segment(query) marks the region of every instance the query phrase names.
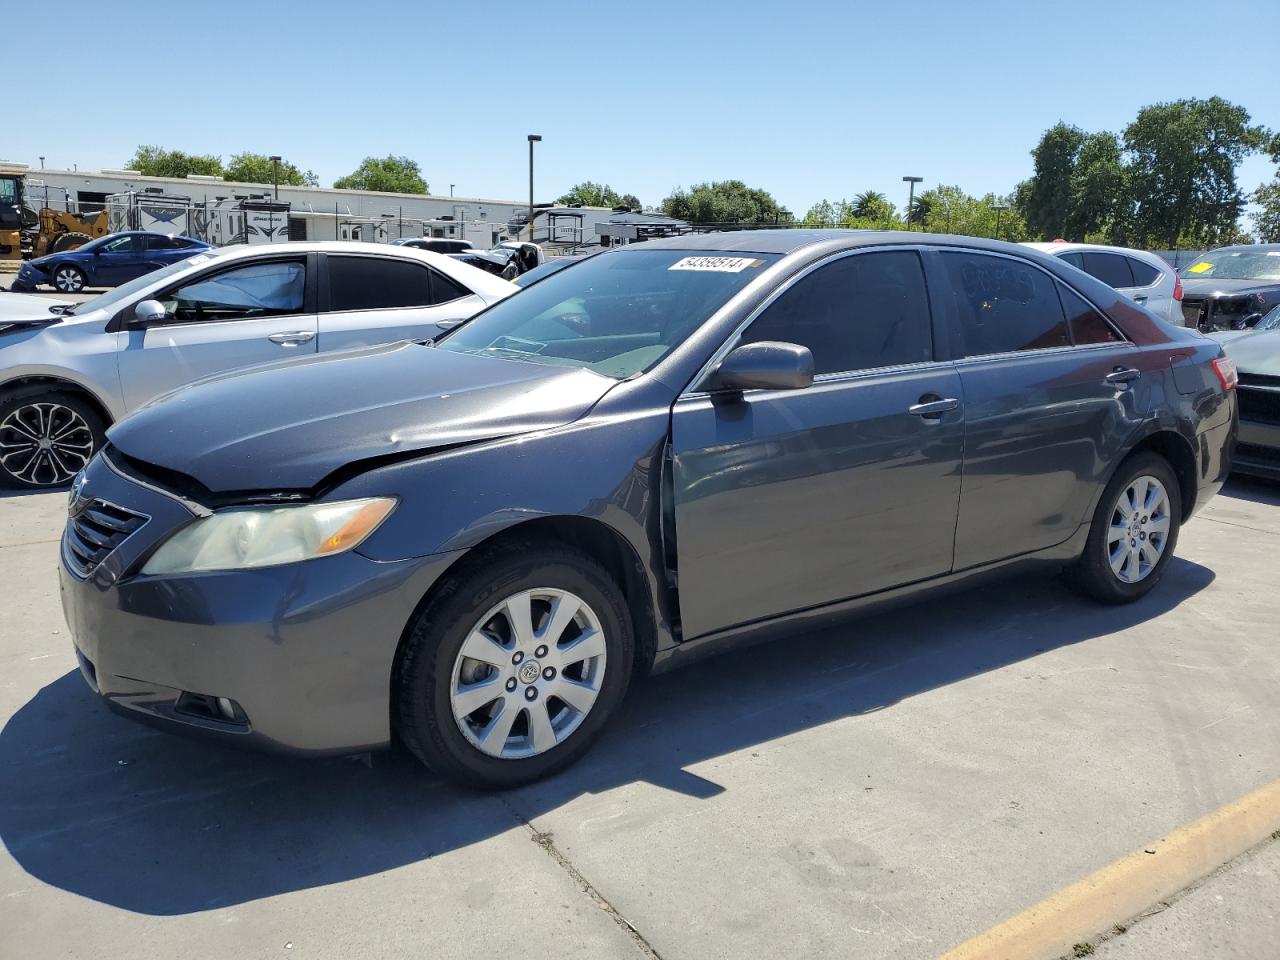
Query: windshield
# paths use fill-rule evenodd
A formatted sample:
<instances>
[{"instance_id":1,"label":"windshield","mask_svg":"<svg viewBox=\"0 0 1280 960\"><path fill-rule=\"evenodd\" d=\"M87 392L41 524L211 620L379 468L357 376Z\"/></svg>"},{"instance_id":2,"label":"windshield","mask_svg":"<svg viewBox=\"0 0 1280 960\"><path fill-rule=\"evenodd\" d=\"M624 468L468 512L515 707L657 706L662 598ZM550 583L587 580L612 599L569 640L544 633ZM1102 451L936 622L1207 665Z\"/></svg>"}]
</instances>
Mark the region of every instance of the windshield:
<instances>
[{"instance_id":1,"label":"windshield","mask_svg":"<svg viewBox=\"0 0 1280 960\"><path fill-rule=\"evenodd\" d=\"M440 349L583 368L620 380L651 368L766 266L777 259L776 255L754 254L728 256L672 250L632 250L602 254L554 274L495 305L438 342Z\"/></svg>"},{"instance_id":2,"label":"windshield","mask_svg":"<svg viewBox=\"0 0 1280 960\"><path fill-rule=\"evenodd\" d=\"M514 279L515 284L522 287L527 286L567 267L582 258L566 257L551 260L531 269Z\"/></svg>"},{"instance_id":3,"label":"windshield","mask_svg":"<svg viewBox=\"0 0 1280 960\"><path fill-rule=\"evenodd\" d=\"M1186 279L1239 279L1280 280L1280 249L1258 251L1228 250L1210 252L1194 263L1183 269L1182 274Z\"/></svg>"},{"instance_id":4,"label":"windshield","mask_svg":"<svg viewBox=\"0 0 1280 960\"><path fill-rule=\"evenodd\" d=\"M111 310L129 299L134 295L161 280L189 269L193 265L192 260L202 263L211 258L212 251L203 251L185 259L148 273L125 283L95 298L75 306L74 312L82 315L98 309ZM73 312L69 310L64 313Z\"/></svg>"},{"instance_id":5,"label":"windshield","mask_svg":"<svg viewBox=\"0 0 1280 960\"><path fill-rule=\"evenodd\" d=\"M1261 330L1273 330L1280 329L1280 305L1277 305L1264 315L1251 329L1256 331Z\"/></svg>"}]
</instances>

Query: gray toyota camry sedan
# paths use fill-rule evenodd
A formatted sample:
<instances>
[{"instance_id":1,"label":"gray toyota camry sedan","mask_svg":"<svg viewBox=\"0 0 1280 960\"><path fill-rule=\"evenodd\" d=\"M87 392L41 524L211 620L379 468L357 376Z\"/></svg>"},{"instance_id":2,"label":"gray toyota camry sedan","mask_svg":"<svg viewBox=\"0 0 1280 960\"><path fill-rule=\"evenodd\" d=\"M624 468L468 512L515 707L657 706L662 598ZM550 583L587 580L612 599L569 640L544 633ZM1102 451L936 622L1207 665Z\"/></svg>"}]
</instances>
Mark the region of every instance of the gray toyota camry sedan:
<instances>
[{"instance_id":1,"label":"gray toyota camry sedan","mask_svg":"<svg viewBox=\"0 0 1280 960\"><path fill-rule=\"evenodd\" d=\"M497 788L540 778L581 756L608 722L635 676L1002 568L1041 563L1105 604L1136 600L1157 585L1174 552L1180 526L1220 488L1236 434L1235 370L1216 342L1167 324L1082 272L1020 245L915 233L790 231L701 235L637 244L589 258L538 281L436 339L306 358L206 380L151 403L113 427L102 450L75 479L62 547L61 594L85 680L119 713L170 728L304 754L350 753L401 743L446 776Z\"/></svg>"}]
</instances>

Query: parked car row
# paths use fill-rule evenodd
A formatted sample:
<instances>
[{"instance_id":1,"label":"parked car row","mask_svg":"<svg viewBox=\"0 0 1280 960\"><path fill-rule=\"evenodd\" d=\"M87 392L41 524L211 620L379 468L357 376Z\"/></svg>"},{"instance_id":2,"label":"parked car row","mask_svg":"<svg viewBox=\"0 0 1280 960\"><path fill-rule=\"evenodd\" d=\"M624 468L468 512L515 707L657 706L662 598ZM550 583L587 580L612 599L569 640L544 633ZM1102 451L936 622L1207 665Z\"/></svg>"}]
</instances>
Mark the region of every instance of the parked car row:
<instances>
[{"instance_id":1,"label":"parked car row","mask_svg":"<svg viewBox=\"0 0 1280 960\"><path fill-rule=\"evenodd\" d=\"M108 427L154 396L211 374L260 363L403 339L426 338L515 292L515 286L446 256L397 246L330 241L209 249L133 279L86 303L41 310L21 318L0 319L0 483L37 488L68 483L101 446Z\"/></svg>"},{"instance_id":2,"label":"parked car row","mask_svg":"<svg viewBox=\"0 0 1280 960\"><path fill-rule=\"evenodd\" d=\"M506 787L539 778L581 757L616 711L633 676L976 577L1029 565L1065 570L1082 591L1104 603L1133 602L1156 586L1174 555L1180 527L1215 494L1227 474L1237 426L1236 372L1218 342L1167 322L1060 258L1002 242L927 234L784 230L680 237L611 249L517 287L430 252L334 243L213 251L121 288L73 313L0 331L0 353L23 357L31 389L49 394L47 357L75 372L90 354L104 419L133 411L101 442L81 393L79 426L37 402L16 401L39 415L8 432L6 443L79 441L60 570L63 603L85 682L119 713L183 732L308 755L366 751L399 742L444 775L487 787ZM153 401L176 367L183 377L228 370ZM415 339L335 352L400 333L400 315ZM239 371L259 356L315 355ZM434 306L403 307L406 289ZM110 334L118 347L91 348Z\"/></svg>"},{"instance_id":3,"label":"parked car row","mask_svg":"<svg viewBox=\"0 0 1280 960\"><path fill-rule=\"evenodd\" d=\"M128 231L104 236L73 249L57 252L24 262L12 286L13 291L31 291L42 285L52 286L62 293L77 293L88 287L111 287L128 282L155 270L213 248L210 244L187 237L143 231Z\"/></svg>"}]
</instances>

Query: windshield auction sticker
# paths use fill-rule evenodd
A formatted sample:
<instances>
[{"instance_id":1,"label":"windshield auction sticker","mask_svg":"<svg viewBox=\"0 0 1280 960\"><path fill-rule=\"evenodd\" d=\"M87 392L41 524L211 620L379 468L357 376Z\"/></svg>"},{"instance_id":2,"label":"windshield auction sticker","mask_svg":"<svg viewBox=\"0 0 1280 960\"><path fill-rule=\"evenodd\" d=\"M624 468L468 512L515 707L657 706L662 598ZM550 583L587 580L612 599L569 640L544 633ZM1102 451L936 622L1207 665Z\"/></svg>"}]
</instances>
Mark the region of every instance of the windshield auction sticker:
<instances>
[{"instance_id":1,"label":"windshield auction sticker","mask_svg":"<svg viewBox=\"0 0 1280 960\"><path fill-rule=\"evenodd\" d=\"M746 269L758 267L762 264L763 260L745 257L711 256L702 255L685 257L671 265L668 270L738 273Z\"/></svg>"}]
</instances>

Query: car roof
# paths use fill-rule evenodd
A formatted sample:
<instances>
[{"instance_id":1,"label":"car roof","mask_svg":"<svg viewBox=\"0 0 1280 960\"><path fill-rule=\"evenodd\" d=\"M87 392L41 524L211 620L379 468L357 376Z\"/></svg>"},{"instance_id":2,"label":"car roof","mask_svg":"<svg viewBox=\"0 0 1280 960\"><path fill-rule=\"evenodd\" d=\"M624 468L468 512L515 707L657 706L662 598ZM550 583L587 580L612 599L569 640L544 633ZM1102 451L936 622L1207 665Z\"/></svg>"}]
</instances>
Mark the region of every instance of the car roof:
<instances>
[{"instance_id":1,"label":"car roof","mask_svg":"<svg viewBox=\"0 0 1280 960\"><path fill-rule=\"evenodd\" d=\"M1172 266L1157 254L1138 249L1111 245L1080 242L1037 242L1027 241L1020 245L1051 255L1064 252L1083 251L1100 251L1135 257L1153 265L1160 265L1172 271Z\"/></svg>"},{"instance_id":2,"label":"car roof","mask_svg":"<svg viewBox=\"0 0 1280 960\"><path fill-rule=\"evenodd\" d=\"M766 229L694 234L650 240L617 248L621 250L634 248L709 251L746 252L788 255L809 247L825 245L831 248L847 248L893 244L927 244L974 248L1020 255L1026 255L1026 249L1020 245L991 239L910 231L875 230L801 229Z\"/></svg>"},{"instance_id":3,"label":"car roof","mask_svg":"<svg viewBox=\"0 0 1280 960\"><path fill-rule=\"evenodd\" d=\"M1259 252L1263 253L1280 251L1280 243L1266 243L1262 244L1239 244L1215 248L1207 252L1211 253L1224 252Z\"/></svg>"}]
</instances>

